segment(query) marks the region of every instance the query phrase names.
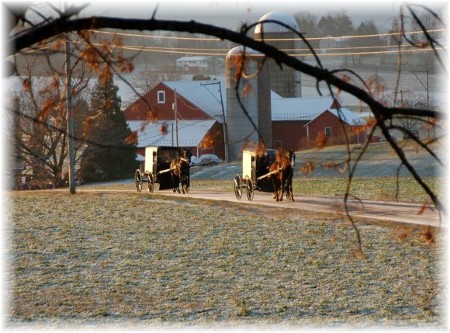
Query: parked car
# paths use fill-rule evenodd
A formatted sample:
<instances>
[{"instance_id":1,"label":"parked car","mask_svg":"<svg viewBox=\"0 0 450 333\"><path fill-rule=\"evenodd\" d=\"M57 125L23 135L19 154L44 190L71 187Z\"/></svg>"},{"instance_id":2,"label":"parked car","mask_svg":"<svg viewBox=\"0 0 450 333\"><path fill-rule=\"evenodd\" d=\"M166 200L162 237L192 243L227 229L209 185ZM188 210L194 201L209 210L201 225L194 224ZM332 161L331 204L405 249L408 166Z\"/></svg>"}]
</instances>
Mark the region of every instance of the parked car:
<instances>
[{"instance_id":1,"label":"parked car","mask_svg":"<svg viewBox=\"0 0 450 333\"><path fill-rule=\"evenodd\" d=\"M199 166L201 165L201 161L200 158L196 157L197 156L193 156L191 157L190 166Z\"/></svg>"},{"instance_id":2,"label":"parked car","mask_svg":"<svg viewBox=\"0 0 450 333\"><path fill-rule=\"evenodd\" d=\"M204 154L199 157L200 161L200 163L202 166L207 165L216 165L223 162L224 161L217 156L218 155L212 154Z\"/></svg>"}]
</instances>

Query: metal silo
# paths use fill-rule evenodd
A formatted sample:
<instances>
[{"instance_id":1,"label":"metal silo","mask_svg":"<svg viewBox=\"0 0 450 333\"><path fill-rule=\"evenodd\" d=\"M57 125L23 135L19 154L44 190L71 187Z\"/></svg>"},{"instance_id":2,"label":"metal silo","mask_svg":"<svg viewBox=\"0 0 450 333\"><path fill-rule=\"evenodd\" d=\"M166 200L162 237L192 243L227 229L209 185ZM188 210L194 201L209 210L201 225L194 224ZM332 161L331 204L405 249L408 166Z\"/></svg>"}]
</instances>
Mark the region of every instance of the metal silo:
<instances>
[{"instance_id":1,"label":"metal silo","mask_svg":"<svg viewBox=\"0 0 450 333\"><path fill-rule=\"evenodd\" d=\"M296 34L285 27L275 23L261 23L255 26L254 38L257 40L264 40L269 44L283 51L288 54L295 54L299 48L300 43ZM271 89L283 97L301 97L301 73L284 65L282 70L272 59L270 61ZM258 22L273 20L281 22L297 31L299 30L298 24L293 16L274 11L266 14L259 19Z\"/></svg>"},{"instance_id":2,"label":"metal silo","mask_svg":"<svg viewBox=\"0 0 450 333\"><path fill-rule=\"evenodd\" d=\"M239 46L230 50L226 57L226 81L227 111L226 118L228 130L228 150L230 160L240 160L243 147L249 145L256 145L260 143L258 130L267 148L272 146L271 102L270 97L270 72L266 64L262 65L263 55L256 51L245 47L245 56L243 46ZM240 69L242 59L245 59L245 69L238 88L240 98L248 114L246 116L239 103L236 94L236 74ZM256 125L258 131L255 131L251 121Z\"/></svg>"}]
</instances>

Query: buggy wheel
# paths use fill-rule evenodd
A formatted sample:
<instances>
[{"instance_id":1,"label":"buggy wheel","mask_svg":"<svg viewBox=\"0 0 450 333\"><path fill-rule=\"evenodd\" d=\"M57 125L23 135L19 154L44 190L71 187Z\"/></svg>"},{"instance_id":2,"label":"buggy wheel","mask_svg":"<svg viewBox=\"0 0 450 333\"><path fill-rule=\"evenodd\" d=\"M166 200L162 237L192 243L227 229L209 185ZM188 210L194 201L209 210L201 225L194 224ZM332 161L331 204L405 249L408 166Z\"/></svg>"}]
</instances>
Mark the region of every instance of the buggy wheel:
<instances>
[{"instance_id":1,"label":"buggy wheel","mask_svg":"<svg viewBox=\"0 0 450 333\"><path fill-rule=\"evenodd\" d=\"M252 201L254 196L254 192L253 183L251 179L249 178L247 178L246 187L246 191L247 199L250 201Z\"/></svg>"},{"instance_id":2,"label":"buggy wheel","mask_svg":"<svg viewBox=\"0 0 450 333\"><path fill-rule=\"evenodd\" d=\"M153 193L154 191L154 181L153 174L151 173L147 173L147 179L148 191L149 193Z\"/></svg>"},{"instance_id":3,"label":"buggy wheel","mask_svg":"<svg viewBox=\"0 0 450 333\"><path fill-rule=\"evenodd\" d=\"M182 176L181 182L182 188L182 192L183 194L187 194L189 191L189 180L188 176Z\"/></svg>"},{"instance_id":4,"label":"buggy wheel","mask_svg":"<svg viewBox=\"0 0 450 333\"><path fill-rule=\"evenodd\" d=\"M142 188L142 174L140 170L141 169L137 169L135 173L135 182L136 190L139 192L141 192Z\"/></svg>"},{"instance_id":5,"label":"buggy wheel","mask_svg":"<svg viewBox=\"0 0 450 333\"><path fill-rule=\"evenodd\" d=\"M240 176L236 174L234 178L233 186L235 195L238 200L240 200L242 197L242 192L241 181Z\"/></svg>"}]
</instances>

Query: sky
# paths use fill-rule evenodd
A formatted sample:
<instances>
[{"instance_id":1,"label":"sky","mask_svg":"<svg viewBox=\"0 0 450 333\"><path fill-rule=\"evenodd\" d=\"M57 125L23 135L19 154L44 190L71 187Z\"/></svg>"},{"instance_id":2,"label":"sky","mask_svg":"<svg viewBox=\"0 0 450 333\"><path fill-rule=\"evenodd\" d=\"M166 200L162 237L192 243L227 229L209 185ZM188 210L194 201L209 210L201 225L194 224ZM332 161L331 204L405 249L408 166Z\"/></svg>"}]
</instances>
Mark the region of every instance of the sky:
<instances>
[{"instance_id":1,"label":"sky","mask_svg":"<svg viewBox=\"0 0 450 333\"><path fill-rule=\"evenodd\" d=\"M307 11L319 17L330 12L334 12L344 10L349 17L357 24L363 20L372 19L379 25L383 26L386 22L391 22L394 15L398 15L401 1L391 0L334 1L318 0L312 1L274 0L201 0L191 1L169 0L158 1L154 0L140 1L133 0L129 2L114 3L113 8L107 1L96 1L86 8L85 13L92 13L109 16L119 15L123 16L141 18L151 17L156 6L158 6L156 17L160 19L194 20L234 29L242 22L254 22L268 12L275 10L289 14L293 14L300 11ZM420 0L414 2L425 4L435 10L445 7L446 1Z\"/></svg>"}]
</instances>

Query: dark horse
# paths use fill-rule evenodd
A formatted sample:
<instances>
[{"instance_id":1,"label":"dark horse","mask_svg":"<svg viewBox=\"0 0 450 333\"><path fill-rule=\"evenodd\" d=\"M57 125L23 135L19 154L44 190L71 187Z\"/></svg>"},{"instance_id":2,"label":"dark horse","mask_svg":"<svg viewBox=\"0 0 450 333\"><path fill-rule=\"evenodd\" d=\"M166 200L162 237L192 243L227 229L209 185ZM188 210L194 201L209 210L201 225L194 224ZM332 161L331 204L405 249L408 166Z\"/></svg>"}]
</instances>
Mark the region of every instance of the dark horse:
<instances>
[{"instance_id":1,"label":"dark horse","mask_svg":"<svg viewBox=\"0 0 450 333\"><path fill-rule=\"evenodd\" d=\"M178 157L171 162L170 166L173 192L177 192L180 193L179 185L181 181L183 195L189 191L190 181L189 168L189 163L187 159L182 157Z\"/></svg>"},{"instance_id":2,"label":"dark horse","mask_svg":"<svg viewBox=\"0 0 450 333\"><path fill-rule=\"evenodd\" d=\"M292 185L293 169L293 165L290 158L281 152L277 152L275 162L269 167L269 172L274 172L271 176L273 187L274 200L278 201L282 201L285 192L288 200L294 201L293 194Z\"/></svg>"}]
</instances>

